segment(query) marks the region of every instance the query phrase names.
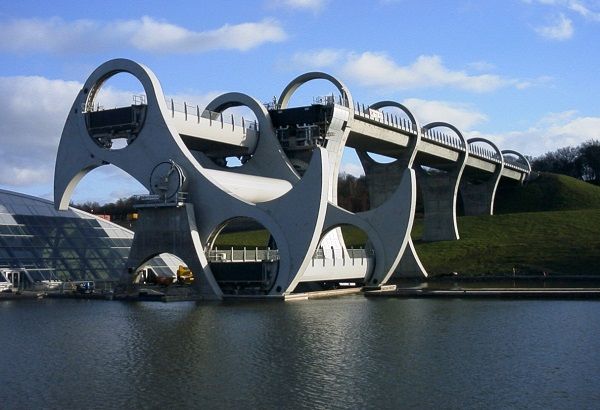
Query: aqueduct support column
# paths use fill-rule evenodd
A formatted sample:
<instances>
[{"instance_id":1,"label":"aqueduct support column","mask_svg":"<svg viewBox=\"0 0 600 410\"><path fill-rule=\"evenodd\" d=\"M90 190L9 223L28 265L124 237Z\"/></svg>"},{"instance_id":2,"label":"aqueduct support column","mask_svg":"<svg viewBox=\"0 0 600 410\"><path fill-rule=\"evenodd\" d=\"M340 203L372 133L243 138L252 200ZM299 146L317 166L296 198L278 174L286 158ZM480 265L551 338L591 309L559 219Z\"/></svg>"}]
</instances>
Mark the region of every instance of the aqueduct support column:
<instances>
[{"instance_id":1,"label":"aqueduct support column","mask_svg":"<svg viewBox=\"0 0 600 410\"><path fill-rule=\"evenodd\" d=\"M460 191L463 202L464 210L464 214L468 216L493 215L494 200L497 183L496 184L491 180L478 184L474 184L465 179L460 185Z\"/></svg>"},{"instance_id":2,"label":"aqueduct support column","mask_svg":"<svg viewBox=\"0 0 600 410\"><path fill-rule=\"evenodd\" d=\"M464 212L466 216L493 215L494 201L497 188L504 166L504 161L501 152L495 144L488 140L481 138L472 138L467 141L471 152L472 149L471 144L479 142L486 143L494 149L494 152L478 149L478 154L496 162L495 168L492 174L482 181L477 177L469 177L466 173L463 177L460 184L460 191L463 202Z\"/></svg>"},{"instance_id":3,"label":"aqueduct support column","mask_svg":"<svg viewBox=\"0 0 600 410\"><path fill-rule=\"evenodd\" d=\"M461 141L462 149L459 154L457 161L444 171L427 172L420 166L416 167L417 180L422 192L424 207L424 220L423 241L432 241L456 240L460 238L458 230L456 215L456 204L459 185L468 156L468 147L462 134L457 128L450 124L442 122L434 122L423 127L423 132L427 132L436 127L445 127L454 131Z\"/></svg>"},{"instance_id":4,"label":"aqueduct support column","mask_svg":"<svg viewBox=\"0 0 600 410\"><path fill-rule=\"evenodd\" d=\"M431 174L417 167L417 180L422 193L424 205L424 220L423 241L432 241L457 240L459 236L456 218L456 207L457 193L460 180L460 176L456 169L446 174Z\"/></svg>"},{"instance_id":5,"label":"aqueduct support column","mask_svg":"<svg viewBox=\"0 0 600 410\"><path fill-rule=\"evenodd\" d=\"M416 119L410 111L402 104L392 101L383 101L369 106L373 109L378 109L386 107L395 107L403 111L408 117L413 125L415 132L410 144L394 162L388 163L377 163L364 151L357 150L357 154L365 172L365 177L369 195L371 209L378 207L388 200L396 190L402 179L412 166L417 153L417 147L421 138L420 128ZM402 277L426 277L427 273L419 259L410 236L412 225L408 227L408 240L400 261L391 279Z\"/></svg>"}]
</instances>

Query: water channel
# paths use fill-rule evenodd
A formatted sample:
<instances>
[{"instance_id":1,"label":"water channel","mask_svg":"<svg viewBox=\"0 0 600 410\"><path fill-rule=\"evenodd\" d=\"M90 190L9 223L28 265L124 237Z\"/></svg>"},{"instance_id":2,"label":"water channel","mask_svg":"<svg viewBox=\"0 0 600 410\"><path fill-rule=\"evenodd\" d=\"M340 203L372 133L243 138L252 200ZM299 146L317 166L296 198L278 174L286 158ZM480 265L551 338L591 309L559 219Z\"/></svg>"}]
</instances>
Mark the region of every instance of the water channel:
<instances>
[{"instance_id":1,"label":"water channel","mask_svg":"<svg viewBox=\"0 0 600 410\"><path fill-rule=\"evenodd\" d=\"M600 301L551 300L368 299L358 295L338 298L292 302L267 302L173 303L141 302L131 303L87 300L25 300L0 302L0 407L5 409L30 408L269 408L285 409L314 408L529 408L597 408L600 397L597 381L600 374Z\"/></svg>"}]
</instances>

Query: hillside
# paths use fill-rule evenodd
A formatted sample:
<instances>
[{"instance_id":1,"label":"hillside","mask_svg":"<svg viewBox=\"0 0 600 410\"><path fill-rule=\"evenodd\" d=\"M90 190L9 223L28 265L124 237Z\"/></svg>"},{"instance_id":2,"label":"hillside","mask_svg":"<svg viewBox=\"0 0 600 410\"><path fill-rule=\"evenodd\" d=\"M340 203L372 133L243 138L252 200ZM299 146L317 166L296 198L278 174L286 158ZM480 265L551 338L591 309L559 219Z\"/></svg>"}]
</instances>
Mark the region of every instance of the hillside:
<instances>
[{"instance_id":1,"label":"hillside","mask_svg":"<svg viewBox=\"0 0 600 410\"><path fill-rule=\"evenodd\" d=\"M526 184L501 187L497 195L494 216L458 217L460 240L432 243L422 243L417 240L420 236L421 221L417 220L412 233L416 241L417 252L429 273L435 275L457 272L463 275L509 275L513 273L541 275L545 272L549 275L600 275L600 204L600 187L564 175L541 173Z\"/></svg>"},{"instance_id":2,"label":"hillside","mask_svg":"<svg viewBox=\"0 0 600 410\"><path fill-rule=\"evenodd\" d=\"M557 211L581 209L595 209L600 208L600 187L565 175L546 173L540 173L539 176L533 176L532 180L523 185L500 185L496 196L495 213L500 214L523 212Z\"/></svg>"},{"instance_id":3,"label":"hillside","mask_svg":"<svg viewBox=\"0 0 600 410\"><path fill-rule=\"evenodd\" d=\"M517 274L525 274L542 275L543 271L550 275L600 275L600 209L586 210L524 213L477 217L460 217L458 221L461 238L459 241L449 241L430 243L416 243L417 252L428 272L432 275L446 274L452 272L458 272L462 275L511 275L514 267Z\"/></svg>"}]
</instances>

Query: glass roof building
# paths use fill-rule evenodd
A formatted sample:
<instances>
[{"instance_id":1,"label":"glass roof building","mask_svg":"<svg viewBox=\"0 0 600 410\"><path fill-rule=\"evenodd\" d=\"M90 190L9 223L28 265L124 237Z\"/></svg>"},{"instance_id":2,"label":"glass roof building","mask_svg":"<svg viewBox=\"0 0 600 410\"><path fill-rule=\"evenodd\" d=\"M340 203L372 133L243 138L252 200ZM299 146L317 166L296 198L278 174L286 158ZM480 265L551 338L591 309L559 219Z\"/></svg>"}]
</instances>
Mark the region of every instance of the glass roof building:
<instances>
[{"instance_id":1,"label":"glass roof building","mask_svg":"<svg viewBox=\"0 0 600 410\"><path fill-rule=\"evenodd\" d=\"M126 261L133 238L133 232L120 226L82 211L71 208L67 211L55 211L53 202L30 196L0 189L0 268L4 269L27 270L35 280L51 279L68 280L118 280L123 274ZM168 265L177 265L171 261L161 261L155 269L161 271Z\"/></svg>"}]
</instances>

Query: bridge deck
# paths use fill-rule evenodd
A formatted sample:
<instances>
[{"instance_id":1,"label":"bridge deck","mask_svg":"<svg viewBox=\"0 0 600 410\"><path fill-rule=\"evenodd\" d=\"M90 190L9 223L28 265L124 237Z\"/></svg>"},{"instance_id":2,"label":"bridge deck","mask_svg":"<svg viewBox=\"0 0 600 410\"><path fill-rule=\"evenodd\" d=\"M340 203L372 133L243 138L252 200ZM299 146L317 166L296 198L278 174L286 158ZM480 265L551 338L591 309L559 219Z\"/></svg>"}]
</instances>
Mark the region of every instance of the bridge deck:
<instances>
[{"instance_id":1,"label":"bridge deck","mask_svg":"<svg viewBox=\"0 0 600 410\"><path fill-rule=\"evenodd\" d=\"M201 111L198 106L184 105L180 107L172 102L168 103L172 123L188 148L204 152L210 156L241 156L253 152L260 135L256 121L249 121L205 110ZM411 141L418 136L415 126L409 121L399 119L370 109L365 110L352 108L354 118L347 142L349 147L395 158L399 157L411 145ZM425 130L418 147L417 163L431 167L444 169L456 162L465 150L463 143L458 137L433 130ZM501 161L496 152L477 146L470 146L466 166L487 173L493 173ZM524 173L529 172L522 164L506 156L502 176L520 181ZM335 108L348 110L349 108L335 104Z\"/></svg>"},{"instance_id":2,"label":"bridge deck","mask_svg":"<svg viewBox=\"0 0 600 410\"><path fill-rule=\"evenodd\" d=\"M371 115L372 110L366 111L354 109L354 120L347 145L354 148L366 150L391 157L398 157L402 150L409 146L411 138L416 138L417 133L413 125L409 122L382 115L378 116ZM429 130L422 134L422 138L417 148L418 152L418 163L428 166L443 168L445 164L457 162L461 152L466 150L458 137ZM490 173L494 172L497 166L502 163L496 152L475 145L470 150L466 166ZM523 172L529 172L520 163L512 161L508 158L504 158L505 165L502 172L502 176L512 179L521 180Z\"/></svg>"},{"instance_id":3,"label":"bridge deck","mask_svg":"<svg viewBox=\"0 0 600 410\"><path fill-rule=\"evenodd\" d=\"M171 110L171 119L175 127L188 148L216 155L223 153L234 156L244 155L250 153L255 146L258 138L258 133L255 121L247 122L244 120L240 123L236 124L232 117L224 117L219 114L212 113L205 111L198 115L198 111L187 112L183 112L175 110Z\"/></svg>"}]
</instances>

